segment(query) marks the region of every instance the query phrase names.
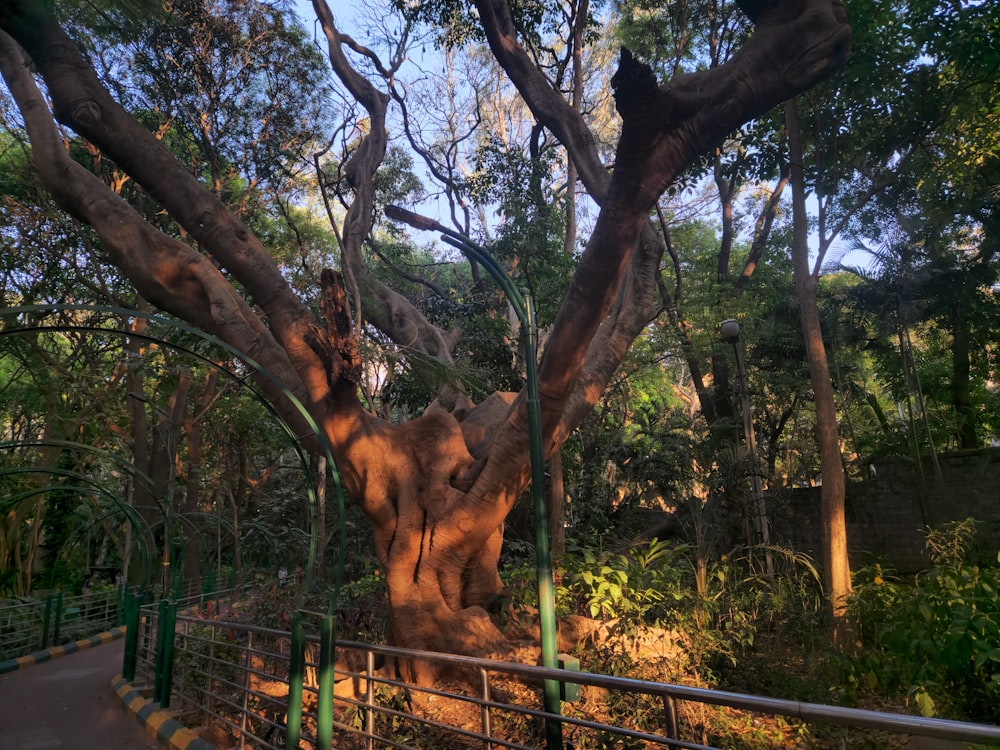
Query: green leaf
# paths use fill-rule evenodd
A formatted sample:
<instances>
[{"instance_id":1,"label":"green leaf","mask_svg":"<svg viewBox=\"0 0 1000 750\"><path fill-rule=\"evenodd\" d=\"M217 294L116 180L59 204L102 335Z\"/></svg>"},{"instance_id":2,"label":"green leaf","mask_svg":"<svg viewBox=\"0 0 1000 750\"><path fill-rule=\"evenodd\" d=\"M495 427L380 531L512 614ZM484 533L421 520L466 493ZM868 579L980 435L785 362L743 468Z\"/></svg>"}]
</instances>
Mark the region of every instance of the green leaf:
<instances>
[{"instance_id":1,"label":"green leaf","mask_svg":"<svg viewBox=\"0 0 1000 750\"><path fill-rule=\"evenodd\" d=\"M921 689L915 696L915 700L922 716L926 718L934 716L935 712L935 704L929 693L927 693L925 689Z\"/></svg>"}]
</instances>

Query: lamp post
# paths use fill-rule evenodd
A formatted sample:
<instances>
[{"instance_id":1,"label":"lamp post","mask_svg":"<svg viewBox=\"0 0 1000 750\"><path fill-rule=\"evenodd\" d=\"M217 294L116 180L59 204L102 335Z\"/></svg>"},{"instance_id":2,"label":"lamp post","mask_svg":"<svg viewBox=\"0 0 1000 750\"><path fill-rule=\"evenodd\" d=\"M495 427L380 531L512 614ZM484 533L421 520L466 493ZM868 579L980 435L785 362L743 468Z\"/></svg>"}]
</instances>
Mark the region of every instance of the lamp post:
<instances>
[{"instance_id":1,"label":"lamp post","mask_svg":"<svg viewBox=\"0 0 1000 750\"><path fill-rule=\"evenodd\" d=\"M760 474L757 468L757 460L755 436L750 405L749 392L739 324L735 319L727 319L720 324L720 332L724 340L732 345L734 350L740 386L745 445L751 462L751 475L753 502L756 516L758 540L764 548L766 571L769 579L774 579L773 561L769 547L770 542L768 521Z\"/></svg>"},{"instance_id":2,"label":"lamp post","mask_svg":"<svg viewBox=\"0 0 1000 750\"><path fill-rule=\"evenodd\" d=\"M171 429L165 430L158 426L154 429L160 432L167 453L168 469L164 515L164 528L163 551L161 561L161 583L162 597L167 598L170 580L171 552L171 527L173 520L173 502L175 471L175 458L174 454L175 446L173 424L171 415L143 394L128 392L127 396L151 407L162 415L171 425Z\"/></svg>"},{"instance_id":3,"label":"lamp post","mask_svg":"<svg viewBox=\"0 0 1000 750\"><path fill-rule=\"evenodd\" d=\"M467 257L481 264L504 291L521 325L525 352L528 422L536 548L536 562L542 659L543 666L554 670L558 665L553 576L549 548L547 499L544 490L544 458L541 440L541 418L537 374L537 336L533 305L530 296L519 292L510 277L487 251L467 237L431 219L392 205L385 206L385 215L391 219L406 223L417 229L441 232L443 241L459 250ZM547 713L557 715L561 713L560 683L555 680L544 680L544 705ZM559 750L562 746L562 728L558 720L546 720L546 750Z\"/></svg>"}]
</instances>

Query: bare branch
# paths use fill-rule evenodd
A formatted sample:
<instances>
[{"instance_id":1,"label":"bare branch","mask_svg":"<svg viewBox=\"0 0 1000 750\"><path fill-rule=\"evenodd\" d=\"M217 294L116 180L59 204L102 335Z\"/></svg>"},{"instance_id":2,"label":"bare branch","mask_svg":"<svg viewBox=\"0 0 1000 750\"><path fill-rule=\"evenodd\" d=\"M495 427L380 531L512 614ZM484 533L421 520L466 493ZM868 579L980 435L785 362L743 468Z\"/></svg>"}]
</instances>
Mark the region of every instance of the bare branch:
<instances>
[{"instance_id":1,"label":"bare branch","mask_svg":"<svg viewBox=\"0 0 1000 750\"><path fill-rule=\"evenodd\" d=\"M366 303L365 318L391 338L397 345L447 363L453 362L451 352L458 338L459 332L446 333L429 322L410 301L374 278L367 271L362 259L361 248L371 229L374 209L374 174L385 157L387 146L386 111L390 98L354 69L341 47L346 42L336 26L331 10L324 0L313 0L313 5L328 42L328 55L333 71L367 112L371 123L368 130L342 170L354 196L343 222L341 246L345 271L353 276L361 290Z\"/></svg>"}]
</instances>

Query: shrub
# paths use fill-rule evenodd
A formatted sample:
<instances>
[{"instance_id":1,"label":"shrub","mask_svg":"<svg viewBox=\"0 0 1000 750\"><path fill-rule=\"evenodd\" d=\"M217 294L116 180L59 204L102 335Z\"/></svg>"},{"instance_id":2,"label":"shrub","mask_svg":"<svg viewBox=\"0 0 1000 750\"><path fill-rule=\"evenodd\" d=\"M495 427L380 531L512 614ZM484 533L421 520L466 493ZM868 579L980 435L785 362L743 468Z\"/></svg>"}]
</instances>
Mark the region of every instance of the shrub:
<instances>
[{"instance_id":1,"label":"shrub","mask_svg":"<svg viewBox=\"0 0 1000 750\"><path fill-rule=\"evenodd\" d=\"M584 551L577 571L567 576L566 585L582 602L588 615L597 618L618 618L631 625L663 625L677 604L689 596L691 589L683 584L683 571L690 568L684 556L688 549L687 545L677 545L654 539L647 544L624 553L611 555L602 560L589 550Z\"/></svg>"},{"instance_id":2,"label":"shrub","mask_svg":"<svg viewBox=\"0 0 1000 750\"><path fill-rule=\"evenodd\" d=\"M974 537L975 522L968 518L927 532L927 548L934 566L908 583L899 582L890 572L877 566L859 571L850 610L858 625L864 651L848 662L848 676L857 688L895 693L905 690L925 717L945 712L980 721L1000 721L1000 567L981 568L964 561Z\"/></svg>"}]
</instances>

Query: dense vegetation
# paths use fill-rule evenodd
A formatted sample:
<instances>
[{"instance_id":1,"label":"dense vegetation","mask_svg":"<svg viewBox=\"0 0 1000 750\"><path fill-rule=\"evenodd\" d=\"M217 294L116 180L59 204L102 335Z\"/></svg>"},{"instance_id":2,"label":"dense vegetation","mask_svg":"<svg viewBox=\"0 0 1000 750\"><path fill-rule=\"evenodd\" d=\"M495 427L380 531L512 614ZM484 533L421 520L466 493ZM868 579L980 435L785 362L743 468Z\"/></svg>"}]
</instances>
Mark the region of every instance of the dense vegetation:
<instances>
[{"instance_id":1,"label":"dense vegetation","mask_svg":"<svg viewBox=\"0 0 1000 750\"><path fill-rule=\"evenodd\" d=\"M834 484L822 454L818 377L834 397L837 462L850 480L862 480L881 458L904 457L917 469L941 451L983 448L1000 439L997 345L1000 217L1000 11L993 2L849 1L853 54L842 69L797 94L794 104L757 114L683 171L647 213L645 300L635 339L565 437L551 439L552 535L559 614L614 619L620 628L593 654L591 667L811 700L912 706L924 714L1000 722L1000 563L989 539L976 548L973 521L927 531L929 569L915 576L897 576L886 563L855 571L845 622L833 648L829 550L793 550L780 538L761 539L759 502L797 487ZM512 3L512 23L527 58L590 136L585 149L562 120L549 120L490 44L488 22L464 4L432 0L358 12L354 38L327 35L328 45L352 60L332 76L307 29L281 1L53 3L52 11L110 93L183 169L265 245L291 295L310 314L328 316L326 267L342 272L357 360L356 391L366 417L394 427L416 424L432 401L457 413L523 387L525 367L519 328L480 265L384 216L387 204L411 205L482 244L536 301L542 340L559 344L561 306L605 198L589 181L607 178L622 125L611 97L626 59L641 59L662 83L679 74L722 70L751 35L759 4L722 2ZM327 463L311 430L283 398L297 387L237 356L230 340L148 312L170 308L137 285L106 231L56 197L37 169L41 148L16 95L0 98L0 393L0 597L79 587L94 577L155 585L212 571L267 581L301 566L310 597L328 598L345 529L350 556L340 600L342 628L371 639L393 638L385 559L356 552L373 546L359 483L341 510L338 467L350 482L359 471ZM155 231L206 259L215 250L164 197L141 182L92 136L62 127L59 148ZM533 510L524 499L505 516L500 572L506 588L487 602L494 621L505 629L533 600ZM348 69L379 86L389 146L367 184L358 167L371 155L375 115ZM681 650L665 663L636 658L626 643L649 627L670 632ZM255 314L267 303L225 261L211 262ZM828 364L823 377L800 321L815 306ZM739 342L722 340L719 322L739 320ZM756 450L750 453L741 404L746 393ZM796 254L808 229L808 280ZM413 341L400 338L399 321L413 323ZM370 218L357 230L362 195ZM262 601L261 617L282 612ZM425 341L448 343L446 357Z\"/></svg>"}]
</instances>

